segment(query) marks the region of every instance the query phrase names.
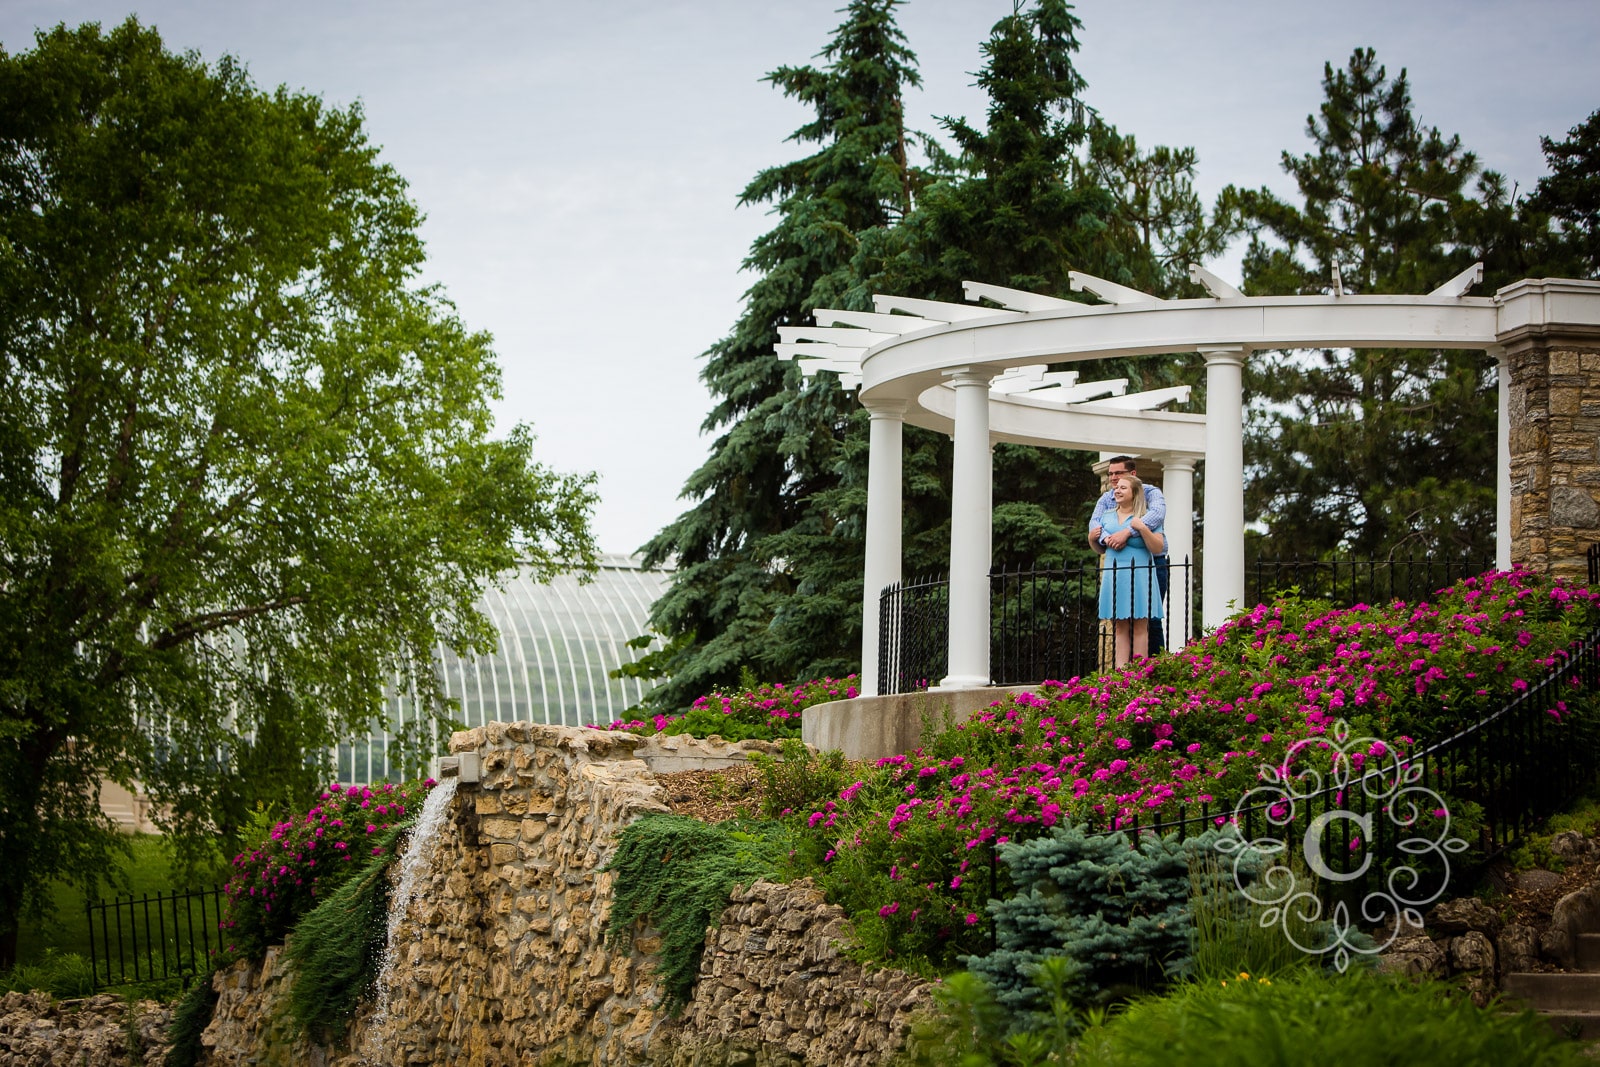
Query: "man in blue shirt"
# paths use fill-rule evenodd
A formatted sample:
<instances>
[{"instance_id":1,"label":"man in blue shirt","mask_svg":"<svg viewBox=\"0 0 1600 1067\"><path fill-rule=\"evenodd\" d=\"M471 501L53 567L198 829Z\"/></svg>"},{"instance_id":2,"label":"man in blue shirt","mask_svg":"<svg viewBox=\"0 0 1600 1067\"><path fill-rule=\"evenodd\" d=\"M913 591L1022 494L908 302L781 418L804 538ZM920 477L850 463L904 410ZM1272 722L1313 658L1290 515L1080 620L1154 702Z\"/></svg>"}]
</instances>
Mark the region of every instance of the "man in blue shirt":
<instances>
[{"instance_id":1,"label":"man in blue shirt","mask_svg":"<svg viewBox=\"0 0 1600 1067\"><path fill-rule=\"evenodd\" d=\"M1088 539L1091 547L1102 556L1108 548L1121 549L1134 533L1130 528L1108 535L1103 534L1103 517L1106 511L1116 508L1111 488L1122 475L1137 473L1135 459L1127 456L1117 456L1109 460L1107 471L1107 489L1097 502L1089 523ZM1146 503L1145 523L1153 532L1163 532L1166 507L1164 496L1159 488L1147 484L1143 487ZM1169 584L1169 558L1164 550L1160 555L1154 557L1156 576L1161 595L1165 600ZM1157 618L1150 618L1149 623L1149 654L1154 655L1164 647L1162 622Z\"/></svg>"}]
</instances>

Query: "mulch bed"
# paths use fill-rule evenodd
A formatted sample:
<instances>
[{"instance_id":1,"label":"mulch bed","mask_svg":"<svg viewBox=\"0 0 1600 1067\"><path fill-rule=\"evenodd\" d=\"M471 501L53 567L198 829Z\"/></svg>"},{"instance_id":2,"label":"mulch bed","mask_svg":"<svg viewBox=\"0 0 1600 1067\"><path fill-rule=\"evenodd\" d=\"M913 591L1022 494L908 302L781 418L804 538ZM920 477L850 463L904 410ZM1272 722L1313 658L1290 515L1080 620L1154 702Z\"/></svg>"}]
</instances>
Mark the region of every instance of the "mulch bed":
<instances>
[{"instance_id":1,"label":"mulch bed","mask_svg":"<svg viewBox=\"0 0 1600 1067\"><path fill-rule=\"evenodd\" d=\"M657 778L667 789L669 806L673 813L685 815L710 824L737 817L760 817L764 790L761 776L755 767L748 765L721 770L703 771L696 770L656 774Z\"/></svg>"}]
</instances>

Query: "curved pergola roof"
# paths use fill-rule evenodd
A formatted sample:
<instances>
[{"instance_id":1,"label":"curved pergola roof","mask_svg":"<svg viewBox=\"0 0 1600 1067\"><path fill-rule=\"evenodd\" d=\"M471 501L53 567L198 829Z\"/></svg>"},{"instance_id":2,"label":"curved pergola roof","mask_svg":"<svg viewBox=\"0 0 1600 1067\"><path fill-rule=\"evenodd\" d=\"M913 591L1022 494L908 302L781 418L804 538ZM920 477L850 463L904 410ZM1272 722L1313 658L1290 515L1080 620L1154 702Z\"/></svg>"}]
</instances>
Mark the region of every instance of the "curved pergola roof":
<instances>
[{"instance_id":1,"label":"curved pergola roof","mask_svg":"<svg viewBox=\"0 0 1600 1067\"><path fill-rule=\"evenodd\" d=\"M1463 295L1482 277L1479 264L1429 294L1417 296L1363 296L1247 297L1200 267L1190 273L1214 294L1206 299L1165 300L1076 271L1070 275L1072 285L1107 302L1091 305L980 283L964 282L967 299L990 304L960 304L887 296L874 296L875 313L818 309L816 327L780 328L779 356L799 360L804 373L834 372L846 387L858 387L862 403L904 402L907 422L944 433L954 430L954 397L947 380L958 368L1000 376L991 387L990 431L994 440L1074 449L1158 449L1204 454L1204 416L1153 410L1188 393L1163 389L1100 401L1076 396L1062 374L1044 375L1038 388L1006 389L1006 372L1040 375L1046 365L1099 359L1185 353L1211 348L1270 349L1343 347L1492 348L1507 327L1505 306L1498 300Z\"/></svg>"}]
</instances>

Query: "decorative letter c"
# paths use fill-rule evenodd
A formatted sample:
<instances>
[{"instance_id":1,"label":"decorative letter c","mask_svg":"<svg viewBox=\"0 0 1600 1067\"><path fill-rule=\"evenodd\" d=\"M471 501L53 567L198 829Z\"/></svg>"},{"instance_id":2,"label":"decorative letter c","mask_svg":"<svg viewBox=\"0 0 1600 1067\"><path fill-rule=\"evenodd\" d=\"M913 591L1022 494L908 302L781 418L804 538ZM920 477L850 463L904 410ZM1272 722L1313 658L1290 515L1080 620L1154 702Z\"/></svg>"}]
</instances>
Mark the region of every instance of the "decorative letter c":
<instances>
[{"instance_id":1,"label":"decorative letter c","mask_svg":"<svg viewBox=\"0 0 1600 1067\"><path fill-rule=\"evenodd\" d=\"M1303 842L1305 858L1311 869L1321 878L1342 882L1353 881L1363 876L1373 859L1369 850L1358 870L1344 874L1337 873L1327 866L1322 855L1322 836L1327 824L1336 819L1347 819L1356 823L1369 841L1372 835L1372 814L1360 815L1344 810L1332 810L1324 813L1314 819L1306 831Z\"/></svg>"}]
</instances>

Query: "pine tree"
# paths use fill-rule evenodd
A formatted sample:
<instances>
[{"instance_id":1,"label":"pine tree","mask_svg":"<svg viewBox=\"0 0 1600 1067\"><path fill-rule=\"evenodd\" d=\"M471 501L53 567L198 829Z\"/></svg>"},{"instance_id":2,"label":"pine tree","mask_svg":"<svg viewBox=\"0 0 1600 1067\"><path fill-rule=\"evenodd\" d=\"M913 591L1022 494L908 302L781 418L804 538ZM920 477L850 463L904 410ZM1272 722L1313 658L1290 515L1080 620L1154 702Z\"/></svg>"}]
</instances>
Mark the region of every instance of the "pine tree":
<instances>
[{"instance_id":1,"label":"pine tree","mask_svg":"<svg viewBox=\"0 0 1600 1067\"><path fill-rule=\"evenodd\" d=\"M1534 209L1544 211L1560 220L1568 237L1575 243L1580 266L1586 277L1600 273L1600 111L1595 111L1582 123L1569 131L1567 139L1558 142L1548 137L1541 138L1541 145L1551 172L1539 181L1531 205Z\"/></svg>"},{"instance_id":2,"label":"pine tree","mask_svg":"<svg viewBox=\"0 0 1600 1067\"><path fill-rule=\"evenodd\" d=\"M702 377L718 399L703 428L719 433L707 462L690 477L683 494L696 503L645 546L649 561L676 560L674 585L652 610L652 625L662 633L698 635L671 664L672 677L654 698L664 705L682 704L714 685L733 682L745 666L770 679L797 675L794 646L772 640L769 631L775 611L798 587L781 551L797 537L828 535L826 518L810 509L810 499L837 486L841 443L858 404L828 375L803 383L796 367L774 356L779 325L810 325L813 308L850 305L850 266L859 232L889 224L909 210L916 175L908 165L902 102L903 87L919 84L914 59L893 19L899 0L852 0L829 45L820 54L825 66L780 67L766 80L814 109L815 117L790 139L820 146L807 157L759 173L743 192L740 204L775 203L779 223L754 244L744 267L759 273L734 332L711 348Z\"/></svg>"},{"instance_id":3,"label":"pine tree","mask_svg":"<svg viewBox=\"0 0 1600 1067\"><path fill-rule=\"evenodd\" d=\"M1337 552L1365 559L1411 554L1492 557L1496 401L1492 362L1479 352L1369 350L1260 354L1246 371L1251 410L1246 446L1253 478L1246 495L1248 518L1267 525L1260 553L1277 557L1321 558ZM1263 295L1331 293L1336 268L1344 291L1359 294L1426 293L1480 259L1485 263L1484 293L1525 275L1531 263L1547 261L1546 225L1511 201L1503 177L1483 170L1473 152L1415 119L1407 74L1390 79L1371 49L1356 49L1344 70L1325 65L1321 111L1306 122L1314 150L1299 157L1285 151L1282 165L1299 187L1300 207L1266 191L1224 190L1222 208L1253 231L1244 266L1246 292Z\"/></svg>"}]
</instances>

